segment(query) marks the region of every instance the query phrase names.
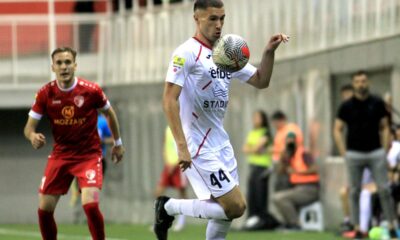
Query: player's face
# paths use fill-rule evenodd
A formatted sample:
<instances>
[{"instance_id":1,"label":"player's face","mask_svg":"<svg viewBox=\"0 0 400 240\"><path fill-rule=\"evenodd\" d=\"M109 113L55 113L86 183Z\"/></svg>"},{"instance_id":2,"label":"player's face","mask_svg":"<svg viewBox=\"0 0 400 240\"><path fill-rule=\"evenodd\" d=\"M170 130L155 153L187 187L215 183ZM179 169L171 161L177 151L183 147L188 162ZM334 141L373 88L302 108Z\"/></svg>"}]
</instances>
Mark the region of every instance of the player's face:
<instances>
[{"instance_id":1,"label":"player's face","mask_svg":"<svg viewBox=\"0 0 400 240\"><path fill-rule=\"evenodd\" d=\"M73 80L75 71L77 66L74 59L73 55L69 52L61 52L56 54L55 54L53 58L52 69L55 74L56 74L56 78L59 82L64 83L65 83L69 82Z\"/></svg>"},{"instance_id":2,"label":"player's face","mask_svg":"<svg viewBox=\"0 0 400 240\"><path fill-rule=\"evenodd\" d=\"M360 94L360 95L364 95L368 94L369 90L368 79L366 75L365 74L361 74L353 77L353 84L354 92Z\"/></svg>"},{"instance_id":3,"label":"player's face","mask_svg":"<svg viewBox=\"0 0 400 240\"><path fill-rule=\"evenodd\" d=\"M204 10L200 9L196 10L195 14L195 18L198 30L206 39L210 41L211 44L214 44L216 40L220 38L222 33L222 29L224 24L225 15L225 11L223 7L219 8L210 7Z\"/></svg>"}]
</instances>

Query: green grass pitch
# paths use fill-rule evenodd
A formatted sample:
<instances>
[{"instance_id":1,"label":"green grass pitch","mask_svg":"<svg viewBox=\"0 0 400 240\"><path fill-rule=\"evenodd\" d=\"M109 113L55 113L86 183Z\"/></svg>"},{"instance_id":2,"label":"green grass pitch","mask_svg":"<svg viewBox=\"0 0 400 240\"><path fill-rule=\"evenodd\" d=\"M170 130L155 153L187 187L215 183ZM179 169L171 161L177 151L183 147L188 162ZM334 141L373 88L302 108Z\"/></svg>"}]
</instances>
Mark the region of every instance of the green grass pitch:
<instances>
[{"instance_id":1,"label":"green grass pitch","mask_svg":"<svg viewBox=\"0 0 400 240\"><path fill-rule=\"evenodd\" d=\"M256 232L252 233L246 232L239 232L231 231L228 236L227 240L337 240L342 239L331 233L294 232L289 233L277 232ZM155 240L155 236L150 231L148 225L131 225L107 224L106 226L107 240ZM0 240L36 240L41 239L37 225L21 225L0 225ZM58 225L59 240L90 240L89 234L86 225ZM171 232L169 236L169 240L205 240L205 225L192 225L187 227L181 232L176 233Z\"/></svg>"}]
</instances>

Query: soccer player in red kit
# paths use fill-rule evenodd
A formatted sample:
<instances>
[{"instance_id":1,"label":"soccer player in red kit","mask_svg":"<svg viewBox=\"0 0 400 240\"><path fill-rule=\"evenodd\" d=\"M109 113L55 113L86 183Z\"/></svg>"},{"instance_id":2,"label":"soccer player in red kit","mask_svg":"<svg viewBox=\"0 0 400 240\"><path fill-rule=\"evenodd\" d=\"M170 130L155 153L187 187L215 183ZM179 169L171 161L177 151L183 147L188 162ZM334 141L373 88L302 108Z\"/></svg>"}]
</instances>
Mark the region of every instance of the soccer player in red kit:
<instances>
[{"instance_id":1,"label":"soccer player in red kit","mask_svg":"<svg viewBox=\"0 0 400 240\"><path fill-rule=\"evenodd\" d=\"M53 214L60 196L66 194L74 177L77 178L82 194L82 204L86 215L89 228L93 240L105 240L103 216L99 209L99 195L102 184L102 154L97 127L98 110L102 111L108 118L115 143L112 152L113 161L117 163L122 160L125 151L122 145L117 117L114 111L102 90L98 85L81 78L75 77L76 63L76 52L72 49L67 47L54 50L52 54L52 70L56 75L56 79L44 85L37 94L24 130L25 137L30 141L34 149L38 149L44 146L46 139L42 133L36 132L37 126L43 115L47 115L51 125L54 142L53 150L49 157L39 190L39 207L38 211L40 231L44 240L57 240L57 228Z\"/></svg>"}]
</instances>

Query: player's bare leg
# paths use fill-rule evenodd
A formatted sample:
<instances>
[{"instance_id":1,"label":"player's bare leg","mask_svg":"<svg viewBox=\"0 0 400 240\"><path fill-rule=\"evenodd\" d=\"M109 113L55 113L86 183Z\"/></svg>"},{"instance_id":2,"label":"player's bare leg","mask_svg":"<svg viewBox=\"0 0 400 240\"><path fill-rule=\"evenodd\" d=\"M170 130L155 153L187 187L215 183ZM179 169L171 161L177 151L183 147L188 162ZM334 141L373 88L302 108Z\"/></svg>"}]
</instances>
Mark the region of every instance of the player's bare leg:
<instances>
[{"instance_id":1,"label":"player's bare leg","mask_svg":"<svg viewBox=\"0 0 400 240\"><path fill-rule=\"evenodd\" d=\"M246 208L246 204L245 199L239 188L237 186L226 194L216 199L215 200L221 205L224 210L226 215L229 219L233 219L241 217L244 213ZM210 219L207 226L206 235L206 240L220 240L225 239L228 232L231 224L231 220Z\"/></svg>"},{"instance_id":2,"label":"player's bare leg","mask_svg":"<svg viewBox=\"0 0 400 240\"><path fill-rule=\"evenodd\" d=\"M241 217L244 213L246 208L246 203L245 199L238 186L235 186L231 191L215 200L221 205L224 210L226 215L229 219L233 219Z\"/></svg>"},{"instance_id":3,"label":"player's bare leg","mask_svg":"<svg viewBox=\"0 0 400 240\"><path fill-rule=\"evenodd\" d=\"M209 219L206 236L207 236L206 240L216 240L225 239L232 220L242 216L246 208L245 198L236 185L233 189L224 195L215 199L206 200L190 199L171 199L163 196L157 199L156 204L156 220L159 218L161 222L165 221L166 223L161 227L168 228L159 235L158 239L166 239L166 232L174 218L172 216L183 215L198 218Z\"/></svg>"},{"instance_id":4,"label":"player's bare leg","mask_svg":"<svg viewBox=\"0 0 400 240\"><path fill-rule=\"evenodd\" d=\"M99 208L99 202L100 190L96 187L83 187L82 190L82 205L84 210L87 217L88 226L93 240L104 240L105 238L104 223L104 219L102 214Z\"/></svg>"},{"instance_id":5,"label":"player's bare leg","mask_svg":"<svg viewBox=\"0 0 400 240\"><path fill-rule=\"evenodd\" d=\"M43 240L55 240L57 237L57 228L56 223L54 217L54 211L56 207L60 197L60 195L55 195L39 194L39 207L38 211L39 225L41 233Z\"/></svg>"}]
</instances>

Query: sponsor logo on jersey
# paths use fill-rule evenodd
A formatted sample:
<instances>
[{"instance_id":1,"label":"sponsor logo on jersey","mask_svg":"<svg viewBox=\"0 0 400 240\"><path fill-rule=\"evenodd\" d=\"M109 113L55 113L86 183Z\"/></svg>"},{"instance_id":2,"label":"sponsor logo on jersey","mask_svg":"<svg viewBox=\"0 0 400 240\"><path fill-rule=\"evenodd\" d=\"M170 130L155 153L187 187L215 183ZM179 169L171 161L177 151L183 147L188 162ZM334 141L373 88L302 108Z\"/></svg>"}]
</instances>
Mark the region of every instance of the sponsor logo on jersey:
<instances>
[{"instance_id":1,"label":"sponsor logo on jersey","mask_svg":"<svg viewBox=\"0 0 400 240\"><path fill-rule=\"evenodd\" d=\"M64 118L65 119L54 119L54 124L59 125L81 125L85 123L86 119L87 118L73 118L75 114L74 106L65 106L61 111L61 113Z\"/></svg>"},{"instance_id":2,"label":"sponsor logo on jersey","mask_svg":"<svg viewBox=\"0 0 400 240\"><path fill-rule=\"evenodd\" d=\"M74 102L76 106L80 108L81 107L83 106L84 102L84 97L80 95L74 97Z\"/></svg>"},{"instance_id":3,"label":"sponsor logo on jersey","mask_svg":"<svg viewBox=\"0 0 400 240\"><path fill-rule=\"evenodd\" d=\"M184 60L186 59L178 56L174 56L173 59L173 63L174 67L183 67L185 63L186 60Z\"/></svg>"},{"instance_id":4,"label":"sponsor logo on jersey","mask_svg":"<svg viewBox=\"0 0 400 240\"><path fill-rule=\"evenodd\" d=\"M232 76L230 72L222 71L220 68L216 67L218 68L211 67L209 71L210 75L211 78L216 79L225 79L225 78L229 80L233 77Z\"/></svg>"},{"instance_id":5,"label":"sponsor logo on jersey","mask_svg":"<svg viewBox=\"0 0 400 240\"><path fill-rule=\"evenodd\" d=\"M210 54L205 57L208 59L212 58L211 57L211 54Z\"/></svg>"},{"instance_id":6,"label":"sponsor logo on jersey","mask_svg":"<svg viewBox=\"0 0 400 240\"><path fill-rule=\"evenodd\" d=\"M61 112L64 118L66 119L70 119L74 117L74 106L65 106L62 110L62 112Z\"/></svg>"},{"instance_id":7,"label":"sponsor logo on jersey","mask_svg":"<svg viewBox=\"0 0 400 240\"><path fill-rule=\"evenodd\" d=\"M61 100L53 100L52 103L53 105L57 104L61 104Z\"/></svg>"},{"instance_id":8,"label":"sponsor logo on jersey","mask_svg":"<svg viewBox=\"0 0 400 240\"><path fill-rule=\"evenodd\" d=\"M90 170L87 170L85 174L88 181L86 182L91 183L96 183L95 176L96 178L96 171L92 169L88 169Z\"/></svg>"},{"instance_id":9,"label":"sponsor logo on jersey","mask_svg":"<svg viewBox=\"0 0 400 240\"><path fill-rule=\"evenodd\" d=\"M219 100L205 100L203 103L203 107L205 111L210 110L215 110L226 109L229 101Z\"/></svg>"}]
</instances>

